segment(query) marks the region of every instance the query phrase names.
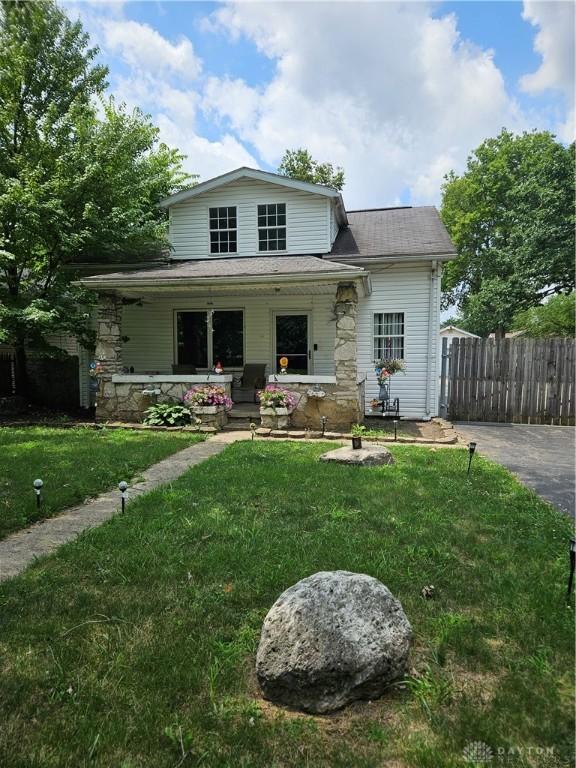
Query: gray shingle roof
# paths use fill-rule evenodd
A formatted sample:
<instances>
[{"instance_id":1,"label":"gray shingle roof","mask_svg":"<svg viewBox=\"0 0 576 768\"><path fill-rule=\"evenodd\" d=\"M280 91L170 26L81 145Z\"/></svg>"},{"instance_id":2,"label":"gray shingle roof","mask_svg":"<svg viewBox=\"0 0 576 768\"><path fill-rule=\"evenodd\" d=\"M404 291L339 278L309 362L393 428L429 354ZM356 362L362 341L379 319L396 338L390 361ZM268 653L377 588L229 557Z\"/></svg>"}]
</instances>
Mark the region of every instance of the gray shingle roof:
<instances>
[{"instance_id":1,"label":"gray shingle roof","mask_svg":"<svg viewBox=\"0 0 576 768\"><path fill-rule=\"evenodd\" d=\"M353 274L363 271L357 267L339 264L311 255L288 256L238 257L180 261L158 268L112 273L85 278L82 283L88 286L93 283L125 283L143 281L187 280L217 278L233 278L267 276L298 276L312 274L327 275L349 271Z\"/></svg>"},{"instance_id":2,"label":"gray shingle roof","mask_svg":"<svg viewBox=\"0 0 576 768\"><path fill-rule=\"evenodd\" d=\"M349 227L340 231L329 257L358 259L382 256L409 256L445 254L456 254L456 251L435 207L428 207L376 209L371 210L347 211Z\"/></svg>"}]
</instances>

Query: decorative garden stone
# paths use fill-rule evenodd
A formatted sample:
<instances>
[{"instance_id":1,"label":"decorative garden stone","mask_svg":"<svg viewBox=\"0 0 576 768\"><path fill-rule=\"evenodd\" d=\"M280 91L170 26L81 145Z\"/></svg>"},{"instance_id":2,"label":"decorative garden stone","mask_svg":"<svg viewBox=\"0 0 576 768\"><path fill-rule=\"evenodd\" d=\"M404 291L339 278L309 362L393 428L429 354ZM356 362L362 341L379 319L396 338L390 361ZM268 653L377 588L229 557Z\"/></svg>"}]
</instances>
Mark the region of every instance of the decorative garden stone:
<instances>
[{"instance_id":1,"label":"decorative garden stone","mask_svg":"<svg viewBox=\"0 0 576 768\"><path fill-rule=\"evenodd\" d=\"M366 466L375 466L395 463L392 454L385 447L373 445L365 445L363 448L355 449L350 446L345 446L325 453L320 456L320 461L342 463L344 464Z\"/></svg>"},{"instance_id":2,"label":"decorative garden stone","mask_svg":"<svg viewBox=\"0 0 576 768\"><path fill-rule=\"evenodd\" d=\"M280 596L265 618L256 659L256 673L264 696L272 701L309 712L324 713L335 710L354 700L380 697L390 683L404 676L412 637L411 627L400 603L382 583L370 576L346 571L318 572L292 586Z\"/></svg>"}]
</instances>

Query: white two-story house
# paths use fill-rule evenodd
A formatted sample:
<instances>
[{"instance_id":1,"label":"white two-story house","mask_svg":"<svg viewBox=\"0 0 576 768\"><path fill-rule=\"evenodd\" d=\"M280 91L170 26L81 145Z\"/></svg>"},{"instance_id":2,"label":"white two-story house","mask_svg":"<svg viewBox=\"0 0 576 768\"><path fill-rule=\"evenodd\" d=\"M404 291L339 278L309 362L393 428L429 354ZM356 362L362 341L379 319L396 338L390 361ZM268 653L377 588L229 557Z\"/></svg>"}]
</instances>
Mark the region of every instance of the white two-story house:
<instances>
[{"instance_id":1,"label":"white two-story house","mask_svg":"<svg viewBox=\"0 0 576 768\"><path fill-rule=\"evenodd\" d=\"M381 358L403 358L406 370L392 378L390 396L399 398L401 418L428 419L436 414L437 402L440 281L443 262L457 255L435 207L404 207L347 211L339 191L250 168L241 168L177 193L162 202L169 214L170 263L163 266L89 277L81 283L99 293L97 357L102 381L96 414L101 418L137 419L153 390L161 400L179 397L190 386L215 379L250 401L250 389L275 380L300 394L296 422L317 429L319 417L326 414L330 426L347 425L373 413L371 401L379 396L373 362ZM280 359L288 358L286 373L281 373ZM212 373L218 362L224 374Z\"/></svg>"}]
</instances>

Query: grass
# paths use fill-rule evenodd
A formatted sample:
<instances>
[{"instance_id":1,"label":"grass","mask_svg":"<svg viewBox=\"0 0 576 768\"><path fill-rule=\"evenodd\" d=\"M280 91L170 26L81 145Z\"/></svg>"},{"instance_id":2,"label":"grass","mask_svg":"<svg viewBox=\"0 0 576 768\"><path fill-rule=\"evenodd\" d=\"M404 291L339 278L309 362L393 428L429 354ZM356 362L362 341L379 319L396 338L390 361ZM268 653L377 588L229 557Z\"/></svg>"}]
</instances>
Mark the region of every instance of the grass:
<instances>
[{"instance_id":1,"label":"grass","mask_svg":"<svg viewBox=\"0 0 576 768\"><path fill-rule=\"evenodd\" d=\"M326 444L244 442L232 446L171 484L135 501L127 511L0 587L2 622L0 626L0 764L5 768L168 768L202 766L213 768L350 768L464 768L463 748L470 742L482 741L506 755L506 766L568 767L573 755L572 723L573 613L564 603L570 522L522 486L502 468L476 456L470 481L466 479L467 451L394 445L395 466L365 469L318 464L316 460ZM302 577L323 569L344 569L376 575L400 598L416 633L409 677L379 701L358 703L325 718L278 709L260 697L252 670L262 619L279 594ZM426 583L435 585L436 599L424 600L419 592Z\"/></svg>"},{"instance_id":2,"label":"grass","mask_svg":"<svg viewBox=\"0 0 576 768\"><path fill-rule=\"evenodd\" d=\"M51 517L66 508L113 487L122 479L129 480L145 468L201 438L187 433L143 432L120 430L77 428L60 429L47 427L21 428L1 427L0 432L0 539L40 519ZM32 483L37 478L43 479L42 506L38 511Z\"/></svg>"}]
</instances>

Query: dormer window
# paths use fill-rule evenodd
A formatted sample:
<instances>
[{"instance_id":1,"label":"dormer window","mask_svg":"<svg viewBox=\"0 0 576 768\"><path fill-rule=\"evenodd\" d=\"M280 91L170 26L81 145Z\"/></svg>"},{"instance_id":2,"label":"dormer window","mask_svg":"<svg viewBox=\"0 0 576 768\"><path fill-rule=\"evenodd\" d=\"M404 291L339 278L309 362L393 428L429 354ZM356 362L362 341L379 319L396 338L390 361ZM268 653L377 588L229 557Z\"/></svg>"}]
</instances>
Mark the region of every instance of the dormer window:
<instances>
[{"instance_id":1,"label":"dormer window","mask_svg":"<svg viewBox=\"0 0 576 768\"><path fill-rule=\"evenodd\" d=\"M237 253L237 211L235 206L230 206L226 207L215 207L209 209L210 243L210 252L214 254L231 253Z\"/></svg>"},{"instance_id":2,"label":"dormer window","mask_svg":"<svg viewBox=\"0 0 576 768\"><path fill-rule=\"evenodd\" d=\"M275 203L258 205L258 227L259 251L279 251L286 250L286 203Z\"/></svg>"}]
</instances>

